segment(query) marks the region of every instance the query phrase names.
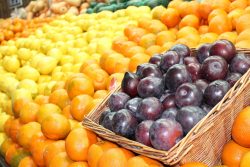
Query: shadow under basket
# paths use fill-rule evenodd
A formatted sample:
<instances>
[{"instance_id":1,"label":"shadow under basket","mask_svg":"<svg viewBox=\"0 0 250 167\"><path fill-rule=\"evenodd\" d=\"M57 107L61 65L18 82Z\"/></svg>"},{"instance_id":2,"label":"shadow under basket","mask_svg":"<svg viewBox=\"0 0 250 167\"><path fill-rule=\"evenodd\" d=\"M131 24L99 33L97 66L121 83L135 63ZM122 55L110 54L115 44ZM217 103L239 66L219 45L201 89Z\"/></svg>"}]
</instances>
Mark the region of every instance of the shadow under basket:
<instances>
[{"instance_id":1,"label":"shadow under basket","mask_svg":"<svg viewBox=\"0 0 250 167\"><path fill-rule=\"evenodd\" d=\"M220 102L197 124L184 138L168 151L158 150L144 145L135 141L130 140L124 137L120 136L98 124L101 113L107 108L108 101L113 92L121 91L121 87L119 87L108 95L102 102L102 103L95 108L83 119L83 125L88 129L92 130L101 137L105 139L116 143L125 148L134 152L157 160L162 162L166 165L178 166L188 162L202 162L210 166L216 165L220 164L221 155L224 144L231 139L231 131L234 120L239 112L246 106L250 105L250 70L247 71L235 85L231 88ZM250 50L237 49L238 53L242 52L250 56ZM195 56L196 50L192 48L192 55Z\"/></svg>"}]
</instances>

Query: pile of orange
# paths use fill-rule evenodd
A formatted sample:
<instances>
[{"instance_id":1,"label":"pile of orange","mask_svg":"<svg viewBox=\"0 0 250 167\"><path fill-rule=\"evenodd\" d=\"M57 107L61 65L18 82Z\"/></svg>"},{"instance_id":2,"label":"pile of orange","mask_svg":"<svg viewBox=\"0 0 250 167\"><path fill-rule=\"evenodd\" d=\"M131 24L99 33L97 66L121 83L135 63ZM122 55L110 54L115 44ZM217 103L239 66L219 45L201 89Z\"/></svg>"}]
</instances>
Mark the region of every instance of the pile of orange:
<instances>
[{"instance_id":1,"label":"pile of orange","mask_svg":"<svg viewBox=\"0 0 250 167\"><path fill-rule=\"evenodd\" d=\"M69 123L66 118L59 114L52 114L43 121L42 125L35 122L31 122L22 126L19 120L11 120L18 122L15 126L10 128L6 133L11 133L15 129L20 129L16 131L16 138L9 138L5 140L1 146L0 151L5 158L6 162L12 166L24 167L31 166L29 167L41 166L58 167L56 166L65 167L113 167L133 167L137 166L160 167L164 167L160 163L143 156L136 156L131 152L117 146L117 145L107 141L99 141L96 135L80 126L72 128L72 131L66 127L70 127ZM17 144L13 141L17 139ZM51 121L52 119L56 119L56 121ZM52 129L52 125L54 125Z\"/></svg>"},{"instance_id":2,"label":"pile of orange","mask_svg":"<svg viewBox=\"0 0 250 167\"><path fill-rule=\"evenodd\" d=\"M62 167L66 166L95 167L112 167L110 166L122 167L127 166L132 167L139 164L143 166L162 167L160 163L142 156L136 156L131 152L119 147L116 145L105 141L99 142L96 135L92 132L87 130L82 127L81 122L86 114L87 114L106 97L109 91L117 87L122 80L124 73L111 73L111 75L100 67L100 63L93 59L89 59L83 63L79 69L79 73L73 73L67 77L67 79L56 82L48 95L41 94L33 98L25 95L15 95L10 103L9 114L13 116L7 120L4 126L4 131L8 137L3 143L0 148L1 155L5 157L6 162L12 166L26 167L29 166L58 166Z\"/></svg>"},{"instance_id":3,"label":"pile of orange","mask_svg":"<svg viewBox=\"0 0 250 167\"><path fill-rule=\"evenodd\" d=\"M40 166L101 167L133 167L138 166L157 167L163 165L143 156L136 156L131 152L119 147L112 143L99 140L95 134L85 129L81 125L82 118L87 114L106 97L108 93L120 84L126 71L135 71L138 65L147 62L152 55L164 52L177 43L185 44L191 47L197 47L204 43L211 43L218 39L227 39L234 43L237 47L250 48L250 3L246 0L237 0L233 1L225 0L203 0L202 2L192 1L172 0L167 8L161 6L154 8L151 12L152 17L142 17L125 28L122 36L113 40L112 47L97 55L98 59L94 58L79 64L74 72L67 72L67 76L62 73L63 76L52 76L61 81L52 81L50 87L40 88L38 95L14 97L6 104L5 112L12 116L4 125L4 131L8 137L0 147L0 152L11 166L27 167ZM232 133L233 139L224 147L222 158L223 163L228 166L232 165L244 167L249 164L250 132L250 109L246 108L239 115L234 124ZM53 20L53 18L41 19L37 18L33 20L7 19L0 23L0 43L4 44L9 40L30 35L39 27ZM188 163L181 167L206 167L206 165L199 163ZM48 74L41 76L45 79L52 77ZM85 27L85 22L81 22L81 26ZM71 40L68 44L74 46ZM94 50L91 56L95 55Z\"/></svg>"},{"instance_id":4,"label":"pile of orange","mask_svg":"<svg viewBox=\"0 0 250 167\"><path fill-rule=\"evenodd\" d=\"M32 20L25 20L19 19L15 18L17 19L6 19L0 22L0 43L4 44L4 42L9 40L11 39L15 39L19 37L26 37L28 36L35 30L39 27L43 26L46 23L52 22L53 18L46 18L42 19L40 18L36 18Z\"/></svg>"},{"instance_id":5,"label":"pile of orange","mask_svg":"<svg viewBox=\"0 0 250 167\"><path fill-rule=\"evenodd\" d=\"M190 47L197 47L205 43L211 43L218 39L226 39L234 43L237 47L244 48L250 48L250 24L246 21L250 19L250 11L249 2L246 0L237 0L233 1L225 0L218 1L214 0L205 0L201 2L191 1L174 0L169 3L168 9L162 6L155 7L151 12L152 18L145 17L140 18L137 24L128 25L124 31L124 36L116 39L113 42L112 50L109 50L101 56L100 63L101 68L102 68L110 74L118 72L132 71L136 70L137 65L147 62L152 55L166 51L174 45L178 43L186 44Z\"/></svg>"},{"instance_id":6,"label":"pile of orange","mask_svg":"<svg viewBox=\"0 0 250 167\"><path fill-rule=\"evenodd\" d=\"M238 115L235 120L232 129L232 140L231 140L224 146L222 154L222 162L223 164L228 166L229 167L233 166L248 167L250 163L250 108L249 106L245 108L238 114Z\"/></svg>"}]
</instances>

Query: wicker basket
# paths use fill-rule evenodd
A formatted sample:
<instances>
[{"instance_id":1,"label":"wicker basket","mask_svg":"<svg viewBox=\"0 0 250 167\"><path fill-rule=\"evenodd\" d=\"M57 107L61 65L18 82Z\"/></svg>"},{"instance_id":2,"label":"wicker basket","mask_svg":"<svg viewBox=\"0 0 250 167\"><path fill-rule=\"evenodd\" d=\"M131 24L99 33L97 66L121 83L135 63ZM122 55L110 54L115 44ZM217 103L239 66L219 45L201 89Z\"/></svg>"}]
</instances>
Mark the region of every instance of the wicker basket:
<instances>
[{"instance_id":1,"label":"wicker basket","mask_svg":"<svg viewBox=\"0 0 250 167\"><path fill-rule=\"evenodd\" d=\"M139 143L135 141L130 140L121 136L117 135L98 124L99 118L101 114L107 106L108 101L110 96L113 92L120 91L120 87L115 90L108 95L99 106L96 107L90 114L85 117L83 121L83 125L87 128L93 131L103 138L107 140L112 141L120 145L125 148L140 154L160 161L167 165L173 165L178 166L184 163L193 161L197 161L202 162L210 166L216 165L220 163L221 154L223 146L231 137L231 131L232 125L236 116L242 109L250 104L250 69L234 86L233 86L219 103L184 137L181 141L168 151L163 151L152 148ZM249 50L239 49L238 48L238 52L243 52L250 55ZM192 50L193 55L195 55L196 50Z\"/></svg>"}]
</instances>

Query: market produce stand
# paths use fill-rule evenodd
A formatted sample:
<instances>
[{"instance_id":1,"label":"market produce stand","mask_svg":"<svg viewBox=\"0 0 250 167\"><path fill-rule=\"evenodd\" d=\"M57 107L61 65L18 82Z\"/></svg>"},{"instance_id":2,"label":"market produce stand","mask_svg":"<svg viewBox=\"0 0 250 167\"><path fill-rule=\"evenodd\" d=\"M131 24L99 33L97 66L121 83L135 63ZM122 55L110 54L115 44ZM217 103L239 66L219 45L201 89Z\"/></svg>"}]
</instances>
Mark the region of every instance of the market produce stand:
<instances>
[{"instance_id":1,"label":"market produce stand","mask_svg":"<svg viewBox=\"0 0 250 167\"><path fill-rule=\"evenodd\" d=\"M95 0L36 0L21 8L21 4L26 5L26 1L13 0L11 9L15 8L10 18L0 19L0 151L0 166L7 167L47 166L54 167L69 166L94 167L124 167L145 166L164 167L165 165L173 167L213 167L217 165L225 165L230 166L232 162L242 167L249 167L250 161L250 95L250 21L250 3L246 0L193 0ZM112 162L116 161L116 166Z\"/></svg>"}]
</instances>

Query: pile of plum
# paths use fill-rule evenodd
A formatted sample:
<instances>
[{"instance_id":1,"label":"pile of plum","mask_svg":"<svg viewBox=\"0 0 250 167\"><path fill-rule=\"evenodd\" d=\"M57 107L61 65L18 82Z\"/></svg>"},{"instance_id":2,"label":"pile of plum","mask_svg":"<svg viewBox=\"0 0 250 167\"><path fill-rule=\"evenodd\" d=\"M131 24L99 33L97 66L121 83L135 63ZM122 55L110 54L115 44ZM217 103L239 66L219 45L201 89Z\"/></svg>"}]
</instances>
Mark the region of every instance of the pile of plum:
<instances>
[{"instance_id":1,"label":"pile of plum","mask_svg":"<svg viewBox=\"0 0 250 167\"><path fill-rule=\"evenodd\" d=\"M192 58L190 48L181 44L177 44L165 53L152 56L149 62L138 66L136 73L126 72L122 84L122 92L113 93L109 99L108 108L102 114L99 121L100 125L112 131L117 134L155 148L161 150L168 150L172 147L179 141L220 101L227 92L235 83L250 67L250 58L243 53L237 53L234 45L230 42L226 40L219 40L211 44L205 44L198 48L196 56Z\"/></svg>"}]
</instances>

